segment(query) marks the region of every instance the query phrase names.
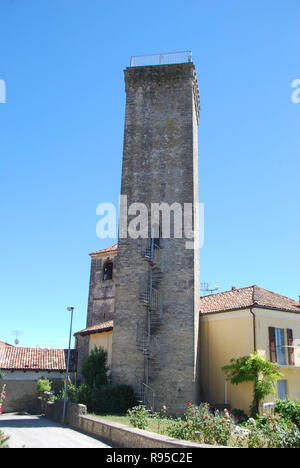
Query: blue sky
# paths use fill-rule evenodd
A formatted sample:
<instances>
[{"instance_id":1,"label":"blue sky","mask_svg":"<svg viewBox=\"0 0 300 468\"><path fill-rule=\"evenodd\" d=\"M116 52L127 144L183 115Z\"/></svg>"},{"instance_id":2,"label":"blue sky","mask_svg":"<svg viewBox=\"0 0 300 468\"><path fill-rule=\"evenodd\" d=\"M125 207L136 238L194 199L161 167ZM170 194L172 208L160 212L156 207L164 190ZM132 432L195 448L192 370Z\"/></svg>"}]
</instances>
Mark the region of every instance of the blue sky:
<instances>
[{"instance_id":1,"label":"blue sky","mask_svg":"<svg viewBox=\"0 0 300 468\"><path fill-rule=\"evenodd\" d=\"M96 234L96 206L103 201L118 204L120 187L125 101L123 71L129 64L130 56L191 49L197 72L202 110L199 128L199 162L200 202L205 203L205 242L200 254L201 281L219 285L221 290L255 284L294 298L300 294L299 269L299 201L300 105L292 102L292 81L300 78L299 46L300 32L300 1L257 0L163 1L39 0L0 0L0 78L7 84L6 104L0 104L0 207L1 219L0 242L0 340L14 342L13 330L21 330L20 345L66 347L70 318L66 306L75 306L73 331L85 328L90 262L88 253L109 246L114 240L100 240Z\"/></svg>"}]
</instances>

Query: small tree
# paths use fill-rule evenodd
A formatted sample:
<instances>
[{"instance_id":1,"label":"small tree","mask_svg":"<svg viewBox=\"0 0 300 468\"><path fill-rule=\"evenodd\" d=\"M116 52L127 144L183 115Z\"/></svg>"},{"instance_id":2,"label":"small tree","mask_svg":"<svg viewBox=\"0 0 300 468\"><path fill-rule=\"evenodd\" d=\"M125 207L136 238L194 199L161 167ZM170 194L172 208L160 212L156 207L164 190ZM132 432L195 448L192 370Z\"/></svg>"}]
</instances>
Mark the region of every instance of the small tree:
<instances>
[{"instance_id":1,"label":"small tree","mask_svg":"<svg viewBox=\"0 0 300 468\"><path fill-rule=\"evenodd\" d=\"M37 381L37 392L40 396L45 392L50 392L52 387L51 382L50 380L43 377Z\"/></svg>"},{"instance_id":2,"label":"small tree","mask_svg":"<svg viewBox=\"0 0 300 468\"><path fill-rule=\"evenodd\" d=\"M236 359L231 359L230 364L223 367L221 367L227 378L232 384L237 385L243 382L253 382L253 400L250 407L250 414L253 418L258 414L261 401L270 394L276 394L275 387L276 381L282 377L282 375L279 371L280 367L275 363L270 362L256 352L246 356Z\"/></svg>"},{"instance_id":3,"label":"small tree","mask_svg":"<svg viewBox=\"0 0 300 468\"><path fill-rule=\"evenodd\" d=\"M107 352L103 348L99 347L95 347L91 352L83 364L81 371L84 378L86 384L90 389L95 388L100 388L101 385L108 385L108 371L109 369L107 365Z\"/></svg>"}]
</instances>

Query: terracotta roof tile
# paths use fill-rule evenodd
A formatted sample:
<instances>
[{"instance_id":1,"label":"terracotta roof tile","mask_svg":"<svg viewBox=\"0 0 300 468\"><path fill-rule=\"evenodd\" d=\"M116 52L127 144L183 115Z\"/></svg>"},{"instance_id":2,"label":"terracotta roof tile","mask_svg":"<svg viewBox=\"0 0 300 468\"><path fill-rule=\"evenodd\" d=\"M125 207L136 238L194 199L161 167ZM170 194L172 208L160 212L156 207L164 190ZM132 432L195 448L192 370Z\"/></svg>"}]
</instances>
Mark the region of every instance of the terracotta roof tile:
<instances>
[{"instance_id":1,"label":"terracotta roof tile","mask_svg":"<svg viewBox=\"0 0 300 468\"><path fill-rule=\"evenodd\" d=\"M264 289L255 285L249 287L237 289L201 297L200 300L200 313L203 314L253 307L257 307L287 311L296 312L300 313L299 303L295 300Z\"/></svg>"},{"instance_id":2,"label":"terracotta roof tile","mask_svg":"<svg viewBox=\"0 0 300 468\"><path fill-rule=\"evenodd\" d=\"M89 335L95 333L99 333L112 330L113 328L113 320L109 320L111 321L103 322L102 322L84 329L80 331L75 333L74 335L82 335L80 336Z\"/></svg>"},{"instance_id":3,"label":"terracotta roof tile","mask_svg":"<svg viewBox=\"0 0 300 468\"><path fill-rule=\"evenodd\" d=\"M100 254L104 254L112 252L117 252L118 248L118 244L115 244L107 248L102 249L98 251L92 252L89 254L90 256Z\"/></svg>"},{"instance_id":4,"label":"terracotta roof tile","mask_svg":"<svg viewBox=\"0 0 300 468\"><path fill-rule=\"evenodd\" d=\"M5 370L36 370L59 371L66 371L68 349L50 349L18 347L10 346L0 347L0 369ZM72 349L70 356L70 370L75 372L77 365L77 350Z\"/></svg>"}]
</instances>

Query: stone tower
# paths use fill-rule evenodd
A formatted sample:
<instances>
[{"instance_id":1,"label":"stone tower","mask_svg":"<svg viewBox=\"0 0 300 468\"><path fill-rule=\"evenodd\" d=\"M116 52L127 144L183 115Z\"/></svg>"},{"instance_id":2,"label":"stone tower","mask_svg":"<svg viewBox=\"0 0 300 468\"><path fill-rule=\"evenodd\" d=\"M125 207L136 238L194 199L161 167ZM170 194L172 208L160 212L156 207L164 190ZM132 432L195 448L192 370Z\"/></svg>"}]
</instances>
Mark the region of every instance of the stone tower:
<instances>
[{"instance_id":1,"label":"stone tower","mask_svg":"<svg viewBox=\"0 0 300 468\"><path fill-rule=\"evenodd\" d=\"M150 219L146 238L133 238L124 231L124 217L120 219L118 248L112 359L112 382L132 385L139 399L149 406L159 409L164 403L172 414L182 414L188 401L197 402L198 384L197 364L199 299L199 266L198 233L194 234L194 248L188 248L185 233L181 238L174 234L173 203L182 208L181 221L185 204L192 207L193 229L197 230L198 180L197 128L199 114L199 96L195 68L192 61L178 64L130 67L125 70L126 106L121 194L127 196L128 224L134 219L132 208L136 207L135 203L143 203L151 214L151 204L164 204L171 207L171 227L170 236L164 233L164 215L156 224ZM153 234L153 226L160 230Z\"/></svg>"},{"instance_id":2,"label":"stone tower","mask_svg":"<svg viewBox=\"0 0 300 468\"><path fill-rule=\"evenodd\" d=\"M76 346L78 353L77 380L82 381L81 368L83 363L89 355L90 349L90 336L98 332L103 329L103 325L109 325L109 322L113 320L114 314L115 277L115 259L117 252L117 245L94 252L90 253L91 263L89 289L87 317L86 324L86 328L76 333L75 332L76 342Z\"/></svg>"}]
</instances>

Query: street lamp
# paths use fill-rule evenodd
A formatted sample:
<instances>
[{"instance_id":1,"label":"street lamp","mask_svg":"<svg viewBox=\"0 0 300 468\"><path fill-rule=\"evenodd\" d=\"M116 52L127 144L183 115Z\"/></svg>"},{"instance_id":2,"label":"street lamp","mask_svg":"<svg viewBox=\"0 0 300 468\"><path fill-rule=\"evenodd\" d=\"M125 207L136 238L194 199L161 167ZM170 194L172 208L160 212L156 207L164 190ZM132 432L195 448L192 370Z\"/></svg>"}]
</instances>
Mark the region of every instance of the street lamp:
<instances>
[{"instance_id":1,"label":"street lamp","mask_svg":"<svg viewBox=\"0 0 300 468\"><path fill-rule=\"evenodd\" d=\"M70 361L70 353L71 343L72 327L73 315L74 307L68 307L67 310L71 312L70 332L69 337L68 355L67 360L66 374L65 381L65 392L64 397L63 416L62 421L64 424L65 420L65 417L67 400L68 382L69 367Z\"/></svg>"}]
</instances>

